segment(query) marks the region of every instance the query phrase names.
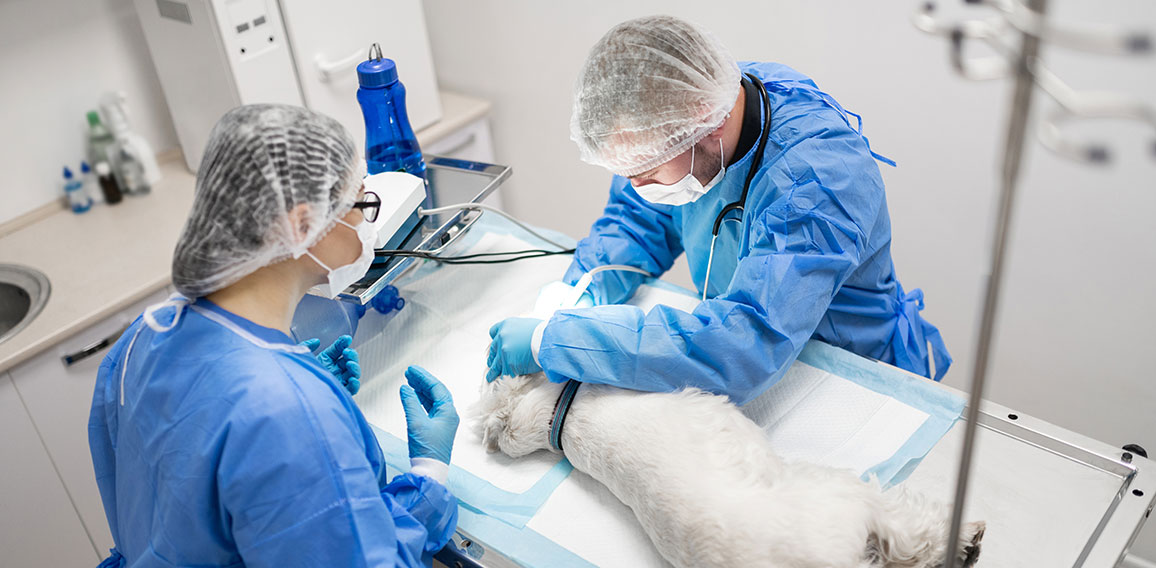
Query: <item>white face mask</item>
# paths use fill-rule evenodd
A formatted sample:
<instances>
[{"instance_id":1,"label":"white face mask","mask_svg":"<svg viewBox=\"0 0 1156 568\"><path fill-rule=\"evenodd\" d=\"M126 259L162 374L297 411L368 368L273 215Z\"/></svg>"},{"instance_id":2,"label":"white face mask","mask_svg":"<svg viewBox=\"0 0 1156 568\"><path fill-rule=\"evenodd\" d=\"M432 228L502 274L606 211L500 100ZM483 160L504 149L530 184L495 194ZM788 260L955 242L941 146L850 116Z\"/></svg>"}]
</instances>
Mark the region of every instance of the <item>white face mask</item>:
<instances>
[{"instance_id":1,"label":"white face mask","mask_svg":"<svg viewBox=\"0 0 1156 568\"><path fill-rule=\"evenodd\" d=\"M644 199L652 203L678 206L694 202L716 185L723 179L726 170L722 147L722 141L720 138L720 170L704 187L693 174L694 156L694 149L692 145L692 153L691 172L674 184L667 185L652 183L635 188L636 192Z\"/></svg>"},{"instance_id":2,"label":"white face mask","mask_svg":"<svg viewBox=\"0 0 1156 568\"><path fill-rule=\"evenodd\" d=\"M376 239L376 231L370 222L363 221L355 227L340 219L336 222L355 231L362 245L362 249L358 258L351 263L337 268L328 267L309 251L305 253L319 265L327 270L327 283L317 285L315 289L328 298L334 298L350 285L364 277L371 265L374 258L374 243Z\"/></svg>"}]
</instances>

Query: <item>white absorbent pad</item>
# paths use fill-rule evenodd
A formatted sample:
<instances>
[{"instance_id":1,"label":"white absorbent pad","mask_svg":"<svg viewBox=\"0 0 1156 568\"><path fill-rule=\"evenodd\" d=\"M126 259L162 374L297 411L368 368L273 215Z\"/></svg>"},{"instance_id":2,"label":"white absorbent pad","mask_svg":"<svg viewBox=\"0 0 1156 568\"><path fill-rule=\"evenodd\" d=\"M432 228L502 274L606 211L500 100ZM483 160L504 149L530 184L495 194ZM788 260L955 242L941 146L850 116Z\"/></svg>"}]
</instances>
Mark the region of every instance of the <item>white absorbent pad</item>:
<instances>
[{"instance_id":1,"label":"white absorbent pad","mask_svg":"<svg viewBox=\"0 0 1156 568\"><path fill-rule=\"evenodd\" d=\"M798 460L852 470L862 477L875 476L886 487L902 481L959 417L964 404L962 399L940 388L930 380L816 341L811 341L781 379L757 398L741 408L746 415L763 428L776 452L788 461ZM699 301L674 287L660 283L640 290L635 299L639 305L663 304L692 312Z\"/></svg>"}]
</instances>

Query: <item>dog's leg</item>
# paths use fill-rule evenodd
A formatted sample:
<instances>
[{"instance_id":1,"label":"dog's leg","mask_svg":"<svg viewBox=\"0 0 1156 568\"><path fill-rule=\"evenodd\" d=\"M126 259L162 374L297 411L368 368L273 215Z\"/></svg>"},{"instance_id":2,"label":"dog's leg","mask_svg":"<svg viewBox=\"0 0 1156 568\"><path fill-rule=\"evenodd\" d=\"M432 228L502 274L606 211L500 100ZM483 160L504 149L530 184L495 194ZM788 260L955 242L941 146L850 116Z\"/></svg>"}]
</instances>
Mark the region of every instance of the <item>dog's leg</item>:
<instances>
[{"instance_id":1,"label":"dog's leg","mask_svg":"<svg viewBox=\"0 0 1156 568\"><path fill-rule=\"evenodd\" d=\"M877 549L883 562L880 566L900 568L936 568L942 566L947 546L947 534L949 530L951 509L944 504L931 501L920 495L906 491L900 487L883 494L883 499L872 522L873 544ZM980 521L963 524L955 565L946 568L972 567L978 560L986 525Z\"/></svg>"}]
</instances>

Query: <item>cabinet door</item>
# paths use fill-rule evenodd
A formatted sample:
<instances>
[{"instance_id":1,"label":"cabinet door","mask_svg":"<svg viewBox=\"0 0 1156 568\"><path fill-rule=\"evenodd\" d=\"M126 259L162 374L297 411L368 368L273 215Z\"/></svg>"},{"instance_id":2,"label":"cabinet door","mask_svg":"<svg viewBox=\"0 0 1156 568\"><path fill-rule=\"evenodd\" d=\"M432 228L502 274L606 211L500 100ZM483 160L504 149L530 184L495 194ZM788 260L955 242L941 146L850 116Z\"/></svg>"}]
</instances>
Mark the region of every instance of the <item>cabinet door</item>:
<instances>
[{"instance_id":1,"label":"cabinet door","mask_svg":"<svg viewBox=\"0 0 1156 568\"><path fill-rule=\"evenodd\" d=\"M119 336L119 332L149 305L164 300L168 290L162 290L111 317L88 328L56 346L45 351L11 371L12 378L76 508L96 550L103 555L113 544L96 482L89 449L87 425L97 370L108 349ZM89 353L67 366L62 360L65 355L80 357L79 353Z\"/></svg>"},{"instance_id":2,"label":"cabinet door","mask_svg":"<svg viewBox=\"0 0 1156 568\"><path fill-rule=\"evenodd\" d=\"M371 43L378 43L384 57L396 61L399 79L406 88L406 104L408 117L415 132L441 119L442 108L420 0L329 0L323 3L312 0L279 0L292 46L299 79L306 106L335 118L344 125L359 144L365 140L363 115L355 95L359 85L354 67L367 58Z\"/></svg>"},{"instance_id":3,"label":"cabinet door","mask_svg":"<svg viewBox=\"0 0 1156 568\"><path fill-rule=\"evenodd\" d=\"M0 555L4 566L28 566L91 567L100 561L37 433L8 375L0 373L0 455L3 459L0 469Z\"/></svg>"}]
</instances>

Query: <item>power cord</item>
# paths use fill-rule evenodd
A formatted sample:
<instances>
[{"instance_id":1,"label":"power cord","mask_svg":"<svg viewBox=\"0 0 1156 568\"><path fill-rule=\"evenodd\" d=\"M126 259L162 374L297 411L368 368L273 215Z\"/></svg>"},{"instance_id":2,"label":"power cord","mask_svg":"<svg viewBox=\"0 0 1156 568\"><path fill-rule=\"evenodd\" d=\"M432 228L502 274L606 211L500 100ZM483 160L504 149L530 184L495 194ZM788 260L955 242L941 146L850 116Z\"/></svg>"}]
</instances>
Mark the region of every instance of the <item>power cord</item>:
<instances>
[{"instance_id":1,"label":"power cord","mask_svg":"<svg viewBox=\"0 0 1156 568\"><path fill-rule=\"evenodd\" d=\"M569 248L546 237L524 223L497 208L479 203L459 203L431 209L418 208L418 214L424 216L461 210L478 210L495 213L505 218L532 235L562 250L555 251L540 249L528 249L516 251L479 253L456 256L441 256L427 251L397 250L375 250L375 258L394 257L412 257L438 261L447 264L499 264L549 256L573 254L575 249ZM511 256L511 258L487 258Z\"/></svg>"},{"instance_id":2,"label":"power cord","mask_svg":"<svg viewBox=\"0 0 1156 568\"><path fill-rule=\"evenodd\" d=\"M506 263L533 258L537 258L549 256L573 254L576 249L570 248L557 251L552 251L541 249L529 249L517 251L481 253L456 256L441 256L422 251L396 250L375 250L375 257L412 257L433 260L447 264L497 264ZM508 256L510 255L518 255L511 258L484 260L474 260L480 258L489 257Z\"/></svg>"}]
</instances>

